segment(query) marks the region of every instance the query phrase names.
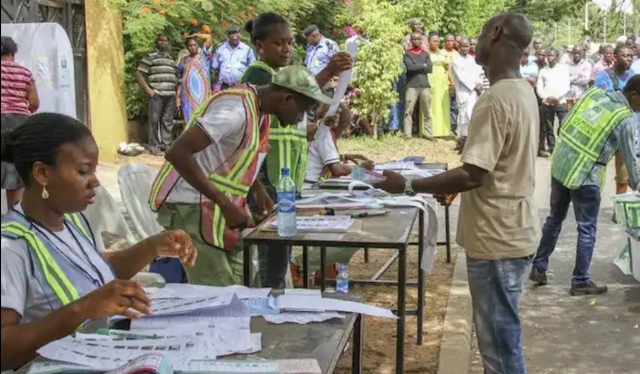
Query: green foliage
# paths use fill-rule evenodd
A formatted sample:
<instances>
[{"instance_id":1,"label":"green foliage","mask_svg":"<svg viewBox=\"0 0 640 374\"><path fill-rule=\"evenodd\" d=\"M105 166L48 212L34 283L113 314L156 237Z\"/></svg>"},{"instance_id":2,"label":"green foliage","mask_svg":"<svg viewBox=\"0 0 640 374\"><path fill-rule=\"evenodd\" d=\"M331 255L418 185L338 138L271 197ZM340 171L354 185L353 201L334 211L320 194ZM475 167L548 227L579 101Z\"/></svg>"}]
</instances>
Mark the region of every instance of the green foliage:
<instances>
[{"instance_id":1,"label":"green foliage","mask_svg":"<svg viewBox=\"0 0 640 374\"><path fill-rule=\"evenodd\" d=\"M311 23L317 24L325 34L338 40L342 37L333 24L336 15L345 7L342 1L330 0L109 0L111 5L120 9L123 18L125 45L125 85L126 105L129 118L137 117L146 113L147 98L137 84L134 75L140 59L153 48L157 34L162 32L168 36L175 56L184 48L183 37L195 32L211 33L215 46L226 40L226 28L230 25L237 25L241 27L249 20L264 12L270 11L279 13L289 20L296 35L297 42L293 62L302 62L305 42L299 32ZM248 42L248 35L243 35L243 41Z\"/></svg>"},{"instance_id":2,"label":"green foliage","mask_svg":"<svg viewBox=\"0 0 640 374\"><path fill-rule=\"evenodd\" d=\"M402 14L398 5L394 5L384 0L353 0L353 24L362 28L370 41L361 44L355 67L357 74L355 80L361 94L354 101L354 106L357 112L374 117L374 127L377 120L389 116L389 106L398 101L398 95L392 88L392 83L399 77L402 70L400 65L404 51L400 43L406 31L406 24L402 22Z\"/></svg>"}]
</instances>

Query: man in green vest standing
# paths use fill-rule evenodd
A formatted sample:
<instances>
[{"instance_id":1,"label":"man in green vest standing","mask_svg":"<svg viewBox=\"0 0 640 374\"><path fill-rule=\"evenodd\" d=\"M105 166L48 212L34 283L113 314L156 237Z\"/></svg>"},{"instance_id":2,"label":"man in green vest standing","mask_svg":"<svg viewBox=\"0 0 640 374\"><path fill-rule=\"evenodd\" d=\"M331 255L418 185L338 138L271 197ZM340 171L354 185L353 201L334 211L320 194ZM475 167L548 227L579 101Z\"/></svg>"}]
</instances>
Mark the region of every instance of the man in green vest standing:
<instances>
[{"instance_id":1,"label":"man in green vest standing","mask_svg":"<svg viewBox=\"0 0 640 374\"><path fill-rule=\"evenodd\" d=\"M570 204L573 203L578 229L577 253L570 294L574 296L600 294L607 293L606 285L597 285L589 278L589 268L595 245L597 222L601 198L601 192L605 179L606 166L615 153L619 151L628 170L630 185L634 190L638 190L640 175L635 156L636 133L635 122L632 112L640 112L640 75L634 75L628 82L623 91L609 92L596 87L589 89L580 99L565 120L559 134L559 140L554 150L551 169L552 174L550 206L550 214L547 218L542 230L542 236L532 268L529 279L539 285L547 284L546 271L548 267L549 258L554 250Z\"/></svg>"}]
</instances>

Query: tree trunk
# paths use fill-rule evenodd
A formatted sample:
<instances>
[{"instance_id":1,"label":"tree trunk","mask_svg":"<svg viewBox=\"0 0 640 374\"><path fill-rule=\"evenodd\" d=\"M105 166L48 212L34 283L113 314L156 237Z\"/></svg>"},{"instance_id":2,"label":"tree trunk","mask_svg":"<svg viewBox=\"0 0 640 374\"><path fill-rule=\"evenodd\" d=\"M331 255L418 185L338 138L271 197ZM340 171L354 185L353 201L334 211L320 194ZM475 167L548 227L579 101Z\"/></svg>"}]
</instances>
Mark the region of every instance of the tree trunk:
<instances>
[{"instance_id":1,"label":"tree trunk","mask_svg":"<svg viewBox=\"0 0 640 374\"><path fill-rule=\"evenodd\" d=\"M378 114L375 114L375 112L372 116L371 125L373 129L373 135L374 139L378 139L378 124L379 118Z\"/></svg>"}]
</instances>

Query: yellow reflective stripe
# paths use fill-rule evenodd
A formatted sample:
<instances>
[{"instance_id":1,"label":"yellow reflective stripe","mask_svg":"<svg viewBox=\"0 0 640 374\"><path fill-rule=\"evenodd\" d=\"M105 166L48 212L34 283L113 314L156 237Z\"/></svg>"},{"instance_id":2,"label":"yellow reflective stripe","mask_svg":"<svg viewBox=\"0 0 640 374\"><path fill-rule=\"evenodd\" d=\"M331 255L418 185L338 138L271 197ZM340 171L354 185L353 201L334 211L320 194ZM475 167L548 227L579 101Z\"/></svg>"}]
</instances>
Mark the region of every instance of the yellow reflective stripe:
<instances>
[{"instance_id":1,"label":"yellow reflective stripe","mask_svg":"<svg viewBox=\"0 0 640 374\"><path fill-rule=\"evenodd\" d=\"M85 226L79 214L75 213L71 214L65 214L65 217L73 223L87 238L91 239L91 235L90 234L85 227Z\"/></svg>"},{"instance_id":2,"label":"yellow reflective stripe","mask_svg":"<svg viewBox=\"0 0 640 374\"><path fill-rule=\"evenodd\" d=\"M212 222L213 230L212 236L213 236L214 245L221 248L224 248L224 229L226 221L222 215L220 207L216 204L213 210Z\"/></svg>"},{"instance_id":3,"label":"yellow reflective stripe","mask_svg":"<svg viewBox=\"0 0 640 374\"><path fill-rule=\"evenodd\" d=\"M582 144L581 144L571 137L569 136L563 136L562 139L565 142L572 148L578 152L582 154L584 154L590 157L594 160L598 160L599 154L594 153L593 150L587 148Z\"/></svg>"},{"instance_id":4,"label":"yellow reflective stripe","mask_svg":"<svg viewBox=\"0 0 640 374\"><path fill-rule=\"evenodd\" d=\"M216 174L212 174L210 178L221 192L229 193L236 196L242 197L246 197L249 192L250 188L249 186L246 186L236 183L228 178Z\"/></svg>"},{"instance_id":5,"label":"yellow reflective stripe","mask_svg":"<svg viewBox=\"0 0 640 374\"><path fill-rule=\"evenodd\" d=\"M79 298L79 294L55 261L40 239L34 234L23 226L14 222L2 223L2 231L8 231L25 239L34 250L43 270L45 278L50 286L58 297L64 306ZM50 267L58 278L56 280L53 275L48 271ZM61 287L58 279L63 283L65 288Z\"/></svg>"},{"instance_id":6,"label":"yellow reflective stripe","mask_svg":"<svg viewBox=\"0 0 640 374\"><path fill-rule=\"evenodd\" d=\"M258 125L259 118L257 115L257 110L255 106L254 93L248 94L247 92L243 92L244 100L249 107L249 115L253 118L248 118L247 125L251 125L253 127L252 132L252 137L247 148L243 152L240 158L236 163L227 177L234 181L240 179L245 174L251 163L252 157L258 147L259 131L259 123Z\"/></svg>"}]
</instances>

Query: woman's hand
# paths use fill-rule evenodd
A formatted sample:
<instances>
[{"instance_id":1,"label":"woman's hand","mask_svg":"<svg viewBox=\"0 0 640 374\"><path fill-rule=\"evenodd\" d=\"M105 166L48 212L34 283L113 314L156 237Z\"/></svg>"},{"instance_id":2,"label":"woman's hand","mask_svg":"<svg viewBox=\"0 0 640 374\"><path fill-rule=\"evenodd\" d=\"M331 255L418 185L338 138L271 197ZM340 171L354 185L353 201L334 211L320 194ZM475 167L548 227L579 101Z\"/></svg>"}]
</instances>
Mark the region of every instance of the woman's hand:
<instances>
[{"instance_id":1,"label":"woman's hand","mask_svg":"<svg viewBox=\"0 0 640 374\"><path fill-rule=\"evenodd\" d=\"M80 300L87 316L93 319L103 319L117 315L121 315L133 319L138 318L142 315L150 315L150 301L142 287L138 282L127 280L115 280L108 283L88 294Z\"/></svg>"},{"instance_id":2,"label":"woman's hand","mask_svg":"<svg viewBox=\"0 0 640 374\"><path fill-rule=\"evenodd\" d=\"M151 241L150 245L156 250L156 256L165 257L178 257L184 265L194 266L197 256L197 250L193 244L188 234L182 230L171 230L153 236L147 239Z\"/></svg>"}]
</instances>

